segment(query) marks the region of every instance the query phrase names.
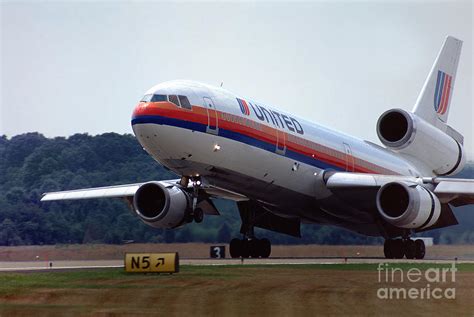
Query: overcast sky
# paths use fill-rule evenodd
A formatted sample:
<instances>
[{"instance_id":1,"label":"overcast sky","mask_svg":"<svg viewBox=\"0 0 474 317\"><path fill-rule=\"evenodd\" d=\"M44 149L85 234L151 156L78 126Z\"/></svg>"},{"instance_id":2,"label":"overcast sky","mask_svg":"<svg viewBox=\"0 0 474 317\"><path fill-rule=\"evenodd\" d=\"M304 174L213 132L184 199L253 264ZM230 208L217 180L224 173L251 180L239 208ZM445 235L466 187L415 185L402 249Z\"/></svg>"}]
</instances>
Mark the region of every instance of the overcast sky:
<instances>
[{"instance_id":1,"label":"overcast sky","mask_svg":"<svg viewBox=\"0 0 474 317\"><path fill-rule=\"evenodd\" d=\"M190 79L216 85L224 81L224 88L363 139L376 140L375 124L380 114L393 107L411 109L445 37L450 34L463 40L464 44L452 101L449 124L465 135L468 152L474 152L473 119L473 1L414 1L392 2L380 1L364 2L340 1L292 3L282 2L233 2L229 3L205 2L101 2L1 1L1 75L0 134L11 136L36 130L48 136L66 136L80 132L94 134L106 132L131 133L130 116L133 108L146 90L157 83L174 79Z\"/></svg>"}]
</instances>

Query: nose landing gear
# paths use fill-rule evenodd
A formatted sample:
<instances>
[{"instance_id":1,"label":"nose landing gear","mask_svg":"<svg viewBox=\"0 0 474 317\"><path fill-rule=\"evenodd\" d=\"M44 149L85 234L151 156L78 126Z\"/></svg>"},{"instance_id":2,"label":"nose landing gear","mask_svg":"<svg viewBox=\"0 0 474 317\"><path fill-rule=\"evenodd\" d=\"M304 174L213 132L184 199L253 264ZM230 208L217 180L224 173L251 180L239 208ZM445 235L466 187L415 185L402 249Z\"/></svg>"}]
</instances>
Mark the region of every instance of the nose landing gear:
<instances>
[{"instance_id":1,"label":"nose landing gear","mask_svg":"<svg viewBox=\"0 0 474 317\"><path fill-rule=\"evenodd\" d=\"M404 256L408 259L422 259L425 257L426 249L425 244L423 240L413 240L409 238L404 239L389 239L385 240L384 247L384 254L386 258L391 259L402 259Z\"/></svg>"},{"instance_id":2,"label":"nose landing gear","mask_svg":"<svg viewBox=\"0 0 474 317\"><path fill-rule=\"evenodd\" d=\"M201 208L197 207L198 203L199 194L199 190L202 184L201 178L198 176L190 178L183 176L180 181L181 186L187 188L190 181L192 186L193 190L191 194L191 207L188 212L186 219L186 222L189 223L193 221L193 220L197 223L202 223L204 216L204 212Z\"/></svg>"},{"instance_id":3,"label":"nose landing gear","mask_svg":"<svg viewBox=\"0 0 474 317\"><path fill-rule=\"evenodd\" d=\"M202 209L200 208L195 208L193 214L193 218L196 223L200 223L202 222L204 217L204 213Z\"/></svg>"}]
</instances>

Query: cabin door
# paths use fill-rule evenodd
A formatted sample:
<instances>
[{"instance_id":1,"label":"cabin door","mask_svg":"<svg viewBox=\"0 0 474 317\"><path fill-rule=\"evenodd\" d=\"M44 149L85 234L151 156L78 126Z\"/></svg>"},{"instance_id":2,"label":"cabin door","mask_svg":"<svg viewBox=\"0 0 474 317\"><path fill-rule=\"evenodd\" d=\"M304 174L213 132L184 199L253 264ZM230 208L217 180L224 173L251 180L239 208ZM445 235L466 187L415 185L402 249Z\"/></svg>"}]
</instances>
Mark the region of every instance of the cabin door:
<instances>
[{"instance_id":1,"label":"cabin door","mask_svg":"<svg viewBox=\"0 0 474 317\"><path fill-rule=\"evenodd\" d=\"M206 133L216 134L217 136L218 132L218 122L217 111L215 105L210 97L205 97L203 98L205 106L207 110L208 120L208 125L206 129Z\"/></svg>"},{"instance_id":2,"label":"cabin door","mask_svg":"<svg viewBox=\"0 0 474 317\"><path fill-rule=\"evenodd\" d=\"M350 172L354 172L355 170L354 168L355 162L350 145L347 143L343 143L345 155L345 167L346 171Z\"/></svg>"}]
</instances>

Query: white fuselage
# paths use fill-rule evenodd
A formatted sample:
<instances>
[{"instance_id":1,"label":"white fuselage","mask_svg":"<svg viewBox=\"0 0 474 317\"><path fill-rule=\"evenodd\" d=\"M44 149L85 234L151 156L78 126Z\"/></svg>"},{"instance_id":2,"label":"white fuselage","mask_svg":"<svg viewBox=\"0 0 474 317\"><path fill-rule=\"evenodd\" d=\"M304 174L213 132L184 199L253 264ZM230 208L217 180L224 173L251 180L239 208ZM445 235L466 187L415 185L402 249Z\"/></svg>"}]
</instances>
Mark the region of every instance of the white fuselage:
<instances>
[{"instance_id":1,"label":"white fuselage","mask_svg":"<svg viewBox=\"0 0 474 317\"><path fill-rule=\"evenodd\" d=\"M223 89L189 81L172 81L157 85L148 91L147 95L166 96L156 102L140 102L135 109L132 120L133 131L144 149L158 161L179 175L192 176L198 175L210 178L216 170L221 171L234 172L242 177L257 181L260 187L270 184L308 196L317 197L314 185L316 174L323 170L331 169L349 172L419 176L427 173L396 154L369 142L360 140L315 124L263 104L233 94ZM187 97L192 109L183 108L170 102L172 95ZM245 184L240 184L243 194L245 191Z\"/></svg>"}]
</instances>

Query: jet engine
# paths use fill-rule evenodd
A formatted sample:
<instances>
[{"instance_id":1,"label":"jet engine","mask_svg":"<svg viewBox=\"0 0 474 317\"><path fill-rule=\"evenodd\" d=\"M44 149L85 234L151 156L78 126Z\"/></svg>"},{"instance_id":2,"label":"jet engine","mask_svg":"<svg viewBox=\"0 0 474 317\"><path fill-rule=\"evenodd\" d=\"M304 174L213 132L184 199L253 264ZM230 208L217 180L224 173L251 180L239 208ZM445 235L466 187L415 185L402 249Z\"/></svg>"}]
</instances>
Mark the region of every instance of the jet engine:
<instances>
[{"instance_id":1,"label":"jet engine","mask_svg":"<svg viewBox=\"0 0 474 317\"><path fill-rule=\"evenodd\" d=\"M403 183L395 182L390 182L381 187L377 193L376 202L377 208L382 218L389 223L397 227L409 229L422 229L427 228L435 224L440 217L441 209L441 205L439 200L432 192L420 185L407 185Z\"/></svg>"},{"instance_id":2,"label":"jet engine","mask_svg":"<svg viewBox=\"0 0 474 317\"><path fill-rule=\"evenodd\" d=\"M140 186L134 195L133 202L134 208L136 213L144 223L153 227L160 228L174 228L183 224L190 205L190 200L187 193L178 187L176 186L166 187L158 182L149 182Z\"/></svg>"},{"instance_id":3,"label":"jet engine","mask_svg":"<svg viewBox=\"0 0 474 317\"><path fill-rule=\"evenodd\" d=\"M431 168L432 171L438 175L450 175L455 174L461 170L465 163L465 156L462 144L446 133L422 119L414 114L401 109L391 109L382 114L377 123L377 134L382 143L389 148L394 151L422 161Z\"/></svg>"}]
</instances>

